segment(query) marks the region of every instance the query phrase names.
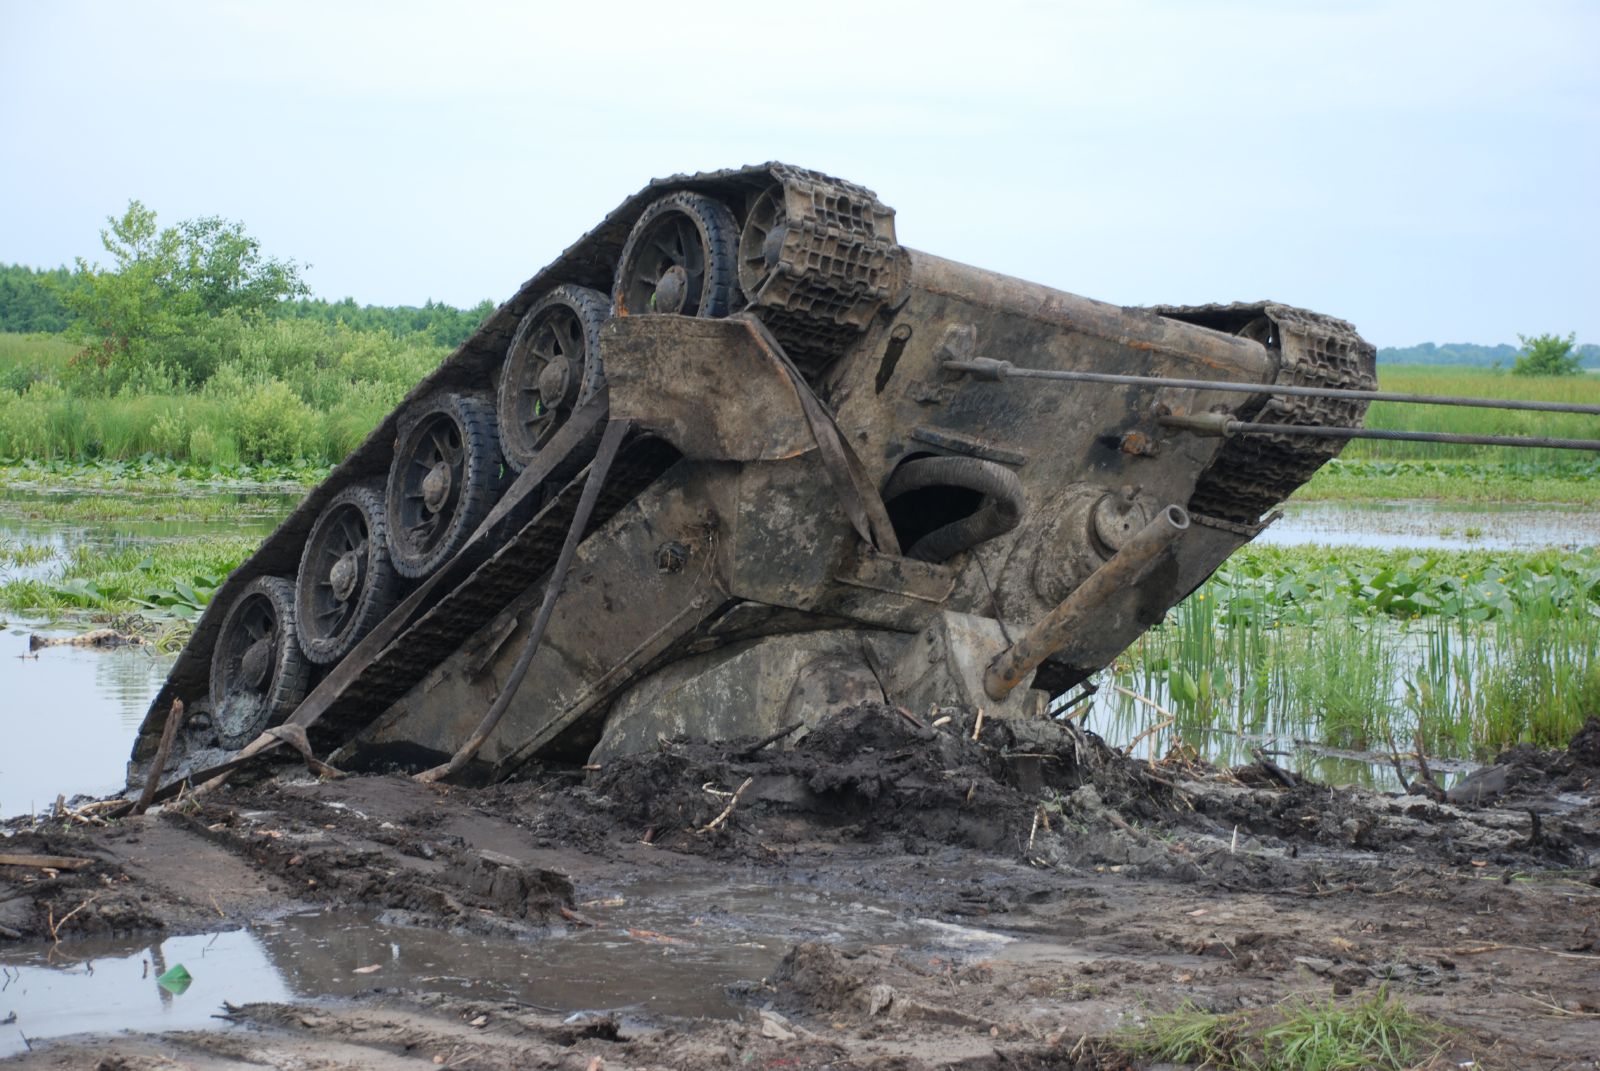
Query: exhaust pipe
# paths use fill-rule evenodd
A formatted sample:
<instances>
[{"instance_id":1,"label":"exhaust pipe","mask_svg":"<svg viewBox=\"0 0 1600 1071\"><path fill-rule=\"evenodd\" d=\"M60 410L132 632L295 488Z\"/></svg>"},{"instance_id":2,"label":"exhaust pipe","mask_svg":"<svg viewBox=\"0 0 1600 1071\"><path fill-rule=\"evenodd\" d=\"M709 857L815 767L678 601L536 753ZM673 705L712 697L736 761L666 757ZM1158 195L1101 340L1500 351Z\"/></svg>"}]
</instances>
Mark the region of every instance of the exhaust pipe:
<instances>
[{"instance_id":1,"label":"exhaust pipe","mask_svg":"<svg viewBox=\"0 0 1600 1071\"><path fill-rule=\"evenodd\" d=\"M1063 650L1094 623L1108 599L1123 588L1135 586L1145 579L1189 526L1189 516L1182 507L1169 504L1022 637L999 654L985 671L984 691L997 702L1005 699L1025 677L1051 656Z\"/></svg>"}]
</instances>

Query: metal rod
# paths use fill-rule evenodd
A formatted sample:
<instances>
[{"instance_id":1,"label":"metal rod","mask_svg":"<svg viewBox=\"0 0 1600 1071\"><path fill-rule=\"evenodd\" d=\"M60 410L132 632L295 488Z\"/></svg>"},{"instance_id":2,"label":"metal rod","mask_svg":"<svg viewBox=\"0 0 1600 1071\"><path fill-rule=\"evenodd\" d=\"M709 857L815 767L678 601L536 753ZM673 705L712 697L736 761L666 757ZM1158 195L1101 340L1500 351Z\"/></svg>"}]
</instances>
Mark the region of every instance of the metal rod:
<instances>
[{"instance_id":1,"label":"metal rod","mask_svg":"<svg viewBox=\"0 0 1600 1071\"><path fill-rule=\"evenodd\" d=\"M1262 384L1136 375L1021 368L1000 360L982 358L970 360L945 362L942 367L951 371L966 372L983 379L1023 378L1206 390L1239 393L1391 402L1407 404L1426 404L1496 409L1600 415L1600 405L1509 399L1492 399L1270 384Z\"/></svg>"},{"instance_id":2,"label":"metal rod","mask_svg":"<svg viewBox=\"0 0 1600 1071\"><path fill-rule=\"evenodd\" d=\"M1069 596L1030 628L1027 633L999 654L985 671L984 690L994 700L1004 700L1030 672L1087 630L1104 627L1096 618L1103 614L1105 602L1122 589L1139 584L1149 575L1175 541L1189 528L1189 516L1181 506L1169 505L1130 538L1112 557L1093 571Z\"/></svg>"},{"instance_id":3,"label":"metal rod","mask_svg":"<svg viewBox=\"0 0 1600 1071\"><path fill-rule=\"evenodd\" d=\"M1576 450L1600 452L1600 440L1541 437L1500 436L1434 432L1421 432L1330 426L1269 424L1220 419L1218 414L1200 414L1195 416L1158 418L1160 423L1205 435L1265 434L1352 440L1358 439Z\"/></svg>"}]
</instances>

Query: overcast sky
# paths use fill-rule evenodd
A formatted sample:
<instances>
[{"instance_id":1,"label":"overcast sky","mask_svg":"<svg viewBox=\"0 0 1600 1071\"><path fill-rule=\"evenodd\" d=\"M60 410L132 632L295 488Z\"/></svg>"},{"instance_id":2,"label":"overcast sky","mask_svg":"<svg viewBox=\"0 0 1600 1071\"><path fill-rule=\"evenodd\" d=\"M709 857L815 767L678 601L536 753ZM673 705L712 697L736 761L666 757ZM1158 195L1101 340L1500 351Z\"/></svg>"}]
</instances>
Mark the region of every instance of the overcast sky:
<instances>
[{"instance_id":1,"label":"overcast sky","mask_svg":"<svg viewBox=\"0 0 1600 1071\"><path fill-rule=\"evenodd\" d=\"M896 210L903 244L1103 300L1131 304L1272 298L1347 317L1380 346L1433 341L1515 342L1516 333L1557 332L1600 343L1600 4L1589 2L1114 2L718 3L337 3L84 2L0 0L0 261L46 266L99 257L103 219L139 197L168 223L206 214L242 220L270 254L302 261L317 295L384 304L499 301L650 177L781 158L870 185Z\"/></svg>"}]
</instances>

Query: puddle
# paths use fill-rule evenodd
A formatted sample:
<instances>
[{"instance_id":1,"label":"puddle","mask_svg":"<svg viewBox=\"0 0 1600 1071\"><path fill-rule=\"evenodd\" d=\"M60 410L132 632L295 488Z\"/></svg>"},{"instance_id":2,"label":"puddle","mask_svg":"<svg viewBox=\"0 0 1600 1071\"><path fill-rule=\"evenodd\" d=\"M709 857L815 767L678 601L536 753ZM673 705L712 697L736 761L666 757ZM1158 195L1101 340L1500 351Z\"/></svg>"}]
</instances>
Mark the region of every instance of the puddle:
<instances>
[{"instance_id":1,"label":"puddle","mask_svg":"<svg viewBox=\"0 0 1600 1071\"><path fill-rule=\"evenodd\" d=\"M11 956L0 967L0 1039L0 1060L27 1050L28 1041L90 1031L138 1030L148 1032L216 1027L223 1000L288 1000L290 993L261 942L247 930L170 938L155 944L87 942L72 944L70 953L40 952L27 959ZM181 962L193 978L186 990L175 994L157 984L156 977Z\"/></svg>"},{"instance_id":2,"label":"puddle","mask_svg":"<svg viewBox=\"0 0 1600 1071\"><path fill-rule=\"evenodd\" d=\"M615 890L622 904L579 906L596 927L564 929L540 939L485 938L401 925L384 916L338 911L289 915L238 931L146 942L77 943L23 956L0 956L0 1021L15 1012L16 1020L0 1027L0 1058L22 1051L29 1040L83 1032L148 1031L218 1027L221 1004L353 996L378 988L423 990L519 1003L555 1013L614 1012L625 1018L737 1017L742 1009L729 998L728 986L767 978L793 942L818 939L842 948L883 945L922 950L955 960L991 955L1014 939L1005 935L914 916L898 905L796 885L682 883L638 885ZM159 974L181 962L194 980L187 990L173 994L155 983Z\"/></svg>"},{"instance_id":3,"label":"puddle","mask_svg":"<svg viewBox=\"0 0 1600 1071\"><path fill-rule=\"evenodd\" d=\"M1480 505L1469 508L1426 502L1374 502L1357 505L1328 503L1289 504L1283 508L1284 516L1259 537L1259 543L1279 545L1323 544L1393 549L1433 549L1534 550L1548 548L1572 548L1600 545L1600 512L1551 504L1541 507Z\"/></svg>"},{"instance_id":4,"label":"puddle","mask_svg":"<svg viewBox=\"0 0 1600 1071\"><path fill-rule=\"evenodd\" d=\"M0 816L7 817L49 809L58 794L102 794L119 790L125 784L126 764L139 724L175 657L142 646L105 649L57 645L29 652L29 635L35 631L47 636L70 636L83 629L11 620L0 636L0 737L6 744L0 751Z\"/></svg>"}]
</instances>

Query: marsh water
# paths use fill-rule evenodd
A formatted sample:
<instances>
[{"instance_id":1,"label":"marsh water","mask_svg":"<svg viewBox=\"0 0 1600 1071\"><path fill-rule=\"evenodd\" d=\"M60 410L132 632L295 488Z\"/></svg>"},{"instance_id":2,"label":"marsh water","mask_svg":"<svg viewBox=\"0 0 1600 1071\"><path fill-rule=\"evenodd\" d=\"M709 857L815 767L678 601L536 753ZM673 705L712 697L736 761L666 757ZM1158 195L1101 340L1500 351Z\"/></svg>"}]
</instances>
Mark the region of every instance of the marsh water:
<instances>
[{"instance_id":1,"label":"marsh water","mask_svg":"<svg viewBox=\"0 0 1600 1071\"><path fill-rule=\"evenodd\" d=\"M1507 550L1528 551L1550 548L1573 549L1600 544L1600 511L1560 504L1524 505L1477 505L1467 508L1454 504L1416 502L1293 503L1283 508L1284 516L1259 537L1259 542L1283 546L1325 544L1393 549L1444 550Z\"/></svg>"},{"instance_id":2,"label":"marsh water","mask_svg":"<svg viewBox=\"0 0 1600 1071\"><path fill-rule=\"evenodd\" d=\"M95 626L83 618L57 622L12 616L0 631L0 727L7 745L0 753L0 816L48 808L59 794L106 793L120 788L133 736L172 659L139 646L112 650L57 645L29 652L29 635L66 636ZM1319 543L1389 547L1464 547L1526 549L1600 544L1600 517L1560 507L1476 508L1470 511L1424 503L1311 504L1287 506L1284 517L1261 538L1277 544ZM0 490L0 547L37 548L24 563L0 565L0 579L56 577L76 547L135 547L204 534L266 535L298 499L282 492L218 492L202 511L188 499L170 495L138 520L75 521L59 519L63 514L93 512L60 508L72 495ZM1248 761L1254 747L1288 757L1290 765L1314 776L1391 788L1393 775L1381 758L1323 749L1304 726L1267 726L1245 734L1220 728L1189 735L1205 757L1224 762ZM1112 743L1125 744L1160 717L1147 707L1105 690L1088 716L1088 724Z\"/></svg>"}]
</instances>

